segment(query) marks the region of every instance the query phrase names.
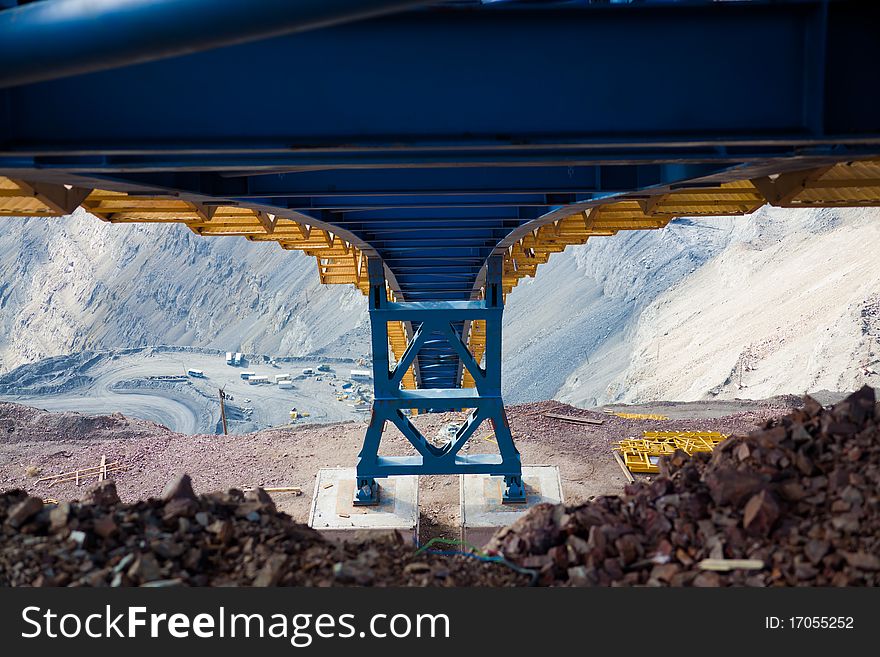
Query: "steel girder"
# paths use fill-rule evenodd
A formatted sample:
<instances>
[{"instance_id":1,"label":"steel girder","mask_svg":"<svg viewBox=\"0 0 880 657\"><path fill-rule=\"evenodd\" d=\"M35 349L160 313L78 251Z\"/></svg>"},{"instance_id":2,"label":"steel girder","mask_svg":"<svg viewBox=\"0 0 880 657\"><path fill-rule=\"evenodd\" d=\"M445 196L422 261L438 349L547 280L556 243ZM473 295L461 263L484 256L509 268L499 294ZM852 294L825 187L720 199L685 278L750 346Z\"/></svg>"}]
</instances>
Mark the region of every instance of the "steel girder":
<instances>
[{"instance_id":1,"label":"steel girder","mask_svg":"<svg viewBox=\"0 0 880 657\"><path fill-rule=\"evenodd\" d=\"M715 158L797 153L795 147L876 144L880 73L875 65L880 49L874 28L880 11L875 3L805 0L786 2L685 3L663 6L641 5L561 9L495 7L417 11L97 73L8 89L1 95L0 152L13 157L93 155L96 167L136 167L150 164L206 170L224 164L246 170L262 161L268 166L348 165L525 161L569 163L576 154L620 159L652 150L655 162L679 156ZM61 67L65 53L57 52L53 63ZM11 62L0 57L0 69Z\"/></svg>"}]
</instances>

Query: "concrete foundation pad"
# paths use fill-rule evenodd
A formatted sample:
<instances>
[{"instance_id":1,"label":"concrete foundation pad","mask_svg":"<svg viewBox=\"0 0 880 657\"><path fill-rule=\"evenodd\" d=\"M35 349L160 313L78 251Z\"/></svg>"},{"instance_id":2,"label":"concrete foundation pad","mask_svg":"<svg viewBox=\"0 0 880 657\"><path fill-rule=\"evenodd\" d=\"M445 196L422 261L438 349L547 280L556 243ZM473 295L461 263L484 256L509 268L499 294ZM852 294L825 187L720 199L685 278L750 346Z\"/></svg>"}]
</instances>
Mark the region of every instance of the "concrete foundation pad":
<instances>
[{"instance_id":1,"label":"concrete foundation pad","mask_svg":"<svg viewBox=\"0 0 880 657\"><path fill-rule=\"evenodd\" d=\"M526 502L518 504L502 504L503 478L486 475L460 475L460 500L461 540L479 548L484 547L497 530L514 522L531 507L542 502L557 504L563 501L561 482L558 466L523 466L522 470L527 497Z\"/></svg>"},{"instance_id":2,"label":"concrete foundation pad","mask_svg":"<svg viewBox=\"0 0 880 657\"><path fill-rule=\"evenodd\" d=\"M391 535L396 531L415 544L418 540L418 476L402 476L379 479L379 504L375 506L354 506L352 502L354 496L356 475L355 468L325 468L318 471L308 524L327 538L338 542L374 538Z\"/></svg>"}]
</instances>

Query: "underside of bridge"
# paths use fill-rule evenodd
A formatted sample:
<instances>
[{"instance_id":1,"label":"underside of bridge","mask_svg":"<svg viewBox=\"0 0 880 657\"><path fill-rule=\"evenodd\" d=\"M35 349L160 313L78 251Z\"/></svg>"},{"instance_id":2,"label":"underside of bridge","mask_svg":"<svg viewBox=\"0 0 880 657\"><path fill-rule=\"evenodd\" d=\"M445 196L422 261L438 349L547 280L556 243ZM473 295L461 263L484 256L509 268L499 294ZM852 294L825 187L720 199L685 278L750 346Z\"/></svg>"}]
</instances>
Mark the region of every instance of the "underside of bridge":
<instances>
[{"instance_id":1,"label":"underside of bridge","mask_svg":"<svg viewBox=\"0 0 880 657\"><path fill-rule=\"evenodd\" d=\"M876 32L880 11L873 3L796 0L791 2L481 3L368 2L274 3L213 2L210 22L197 30L184 20L187 12L208 11L200 0L165 3L107 1L86 12L73 0L1 1L0 60L0 215L58 217L81 207L106 222L182 223L201 236L239 236L314 255L322 283L355 285L369 298L373 335L375 398L373 417L358 464L359 503L376 502L375 478L398 474L484 473L506 476L508 501L523 500L520 465L501 402L501 319L505 297L515 285L566 246L628 230L659 229L680 216L746 215L765 204L796 208L880 205L880 45ZM446 445L431 444L407 419L408 412L472 408L471 418ZM492 423L499 446L498 456L464 456L459 451L482 421ZM413 445L415 457L379 457L378 444L386 423L394 423ZM138 39L117 38L137 25Z\"/></svg>"}]
</instances>

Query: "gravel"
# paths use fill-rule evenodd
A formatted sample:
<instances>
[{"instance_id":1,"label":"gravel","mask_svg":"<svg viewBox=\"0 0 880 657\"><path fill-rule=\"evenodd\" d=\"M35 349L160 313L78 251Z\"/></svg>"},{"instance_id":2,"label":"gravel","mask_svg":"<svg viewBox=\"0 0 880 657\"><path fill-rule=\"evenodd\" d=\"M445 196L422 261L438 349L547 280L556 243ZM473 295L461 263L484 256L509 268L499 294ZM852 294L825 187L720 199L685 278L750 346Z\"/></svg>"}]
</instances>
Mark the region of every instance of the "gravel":
<instances>
[{"instance_id":1,"label":"gravel","mask_svg":"<svg viewBox=\"0 0 880 657\"><path fill-rule=\"evenodd\" d=\"M271 498L261 489L244 493L237 490L196 496L187 475L169 481L161 497L126 505L119 501L113 482L103 482L90 492L88 502L49 504L20 490L0 495L0 586L139 586L158 587L191 586L507 586L528 584L532 579L501 564L483 562L467 557L418 553L401 539L336 545L277 510Z\"/></svg>"},{"instance_id":2,"label":"gravel","mask_svg":"<svg viewBox=\"0 0 880 657\"><path fill-rule=\"evenodd\" d=\"M650 482L628 486L623 496L607 496L579 506L541 504L493 538L489 548L524 566L540 570L541 584L689 586L844 586L880 584L880 427L874 390L866 386L829 410L807 396L804 406L786 416L765 422L762 428L743 437L731 437L711 453L688 456L682 451L661 460L661 475ZM735 567L719 572L707 569L706 560L754 560L758 566Z\"/></svg>"}]
</instances>

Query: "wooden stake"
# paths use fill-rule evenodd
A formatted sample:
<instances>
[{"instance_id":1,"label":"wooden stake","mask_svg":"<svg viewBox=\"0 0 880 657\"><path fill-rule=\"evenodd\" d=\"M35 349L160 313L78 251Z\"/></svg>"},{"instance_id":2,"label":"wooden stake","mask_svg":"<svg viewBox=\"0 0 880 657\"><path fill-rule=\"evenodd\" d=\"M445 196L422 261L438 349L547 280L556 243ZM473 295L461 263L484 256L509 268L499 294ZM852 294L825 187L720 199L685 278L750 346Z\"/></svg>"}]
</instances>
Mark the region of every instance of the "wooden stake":
<instances>
[{"instance_id":1,"label":"wooden stake","mask_svg":"<svg viewBox=\"0 0 880 657\"><path fill-rule=\"evenodd\" d=\"M762 569L766 566L762 560L752 559L704 559L698 563L698 567L704 570L719 571L728 571L736 569L756 570Z\"/></svg>"},{"instance_id":2,"label":"wooden stake","mask_svg":"<svg viewBox=\"0 0 880 657\"><path fill-rule=\"evenodd\" d=\"M73 471L62 473L41 478L35 483L39 483L62 477L74 476L77 472L85 476L93 476L97 475L97 471L101 469L101 466L95 466L87 468L83 468ZM105 464L108 470L114 467L123 467L119 461Z\"/></svg>"},{"instance_id":3,"label":"wooden stake","mask_svg":"<svg viewBox=\"0 0 880 657\"><path fill-rule=\"evenodd\" d=\"M70 481L75 481L78 486L80 477L87 478L94 476L100 476L101 471L103 471L105 480L109 472L128 469L127 467L117 462L102 465L59 474L39 479L34 483L41 483L48 482L50 486L60 483L64 483Z\"/></svg>"},{"instance_id":4,"label":"wooden stake","mask_svg":"<svg viewBox=\"0 0 880 657\"><path fill-rule=\"evenodd\" d=\"M84 479L90 476L95 476L95 472L89 475L79 471L79 473L71 473L65 478L52 479L49 484L50 487L60 483L64 483L77 480L80 474ZM114 472L127 469L126 466L118 466L112 467L108 466L108 472Z\"/></svg>"},{"instance_id":5,"label":"wooden stake","mask_svg":"<svg viewBox=\"0 0 880 657\"><path fill-rule=\"evenodd\" d=\"M634 483L634 478L617 451L612 451L613 456L623 472L626 478L629 483Z\"/></svg>"},{"instance_id":6,"label":"wooden stake","mask_svg":"<svg viewBox=\"0 0 880 657\"><path fill-rule=\"evenodd\" d=\"M262 489L268 493L293 493L296 495L302 495L302 489L298 487L268 487ZM256 490L255 488L245 489L246 490Z\"/></svg>"},{"instance_id":7,"label":"wooden stake","mask_svg":"<svg viewBox=\"0 0 880 657\"><path fill-rule=\"evenodd\" d=\"M107 474L106 455L102 455L101 459L100 470L98 477L99 482L106 480Z\"/></svg>"},{"instance_id":8,"label":"wooden stake","mask_svg":"<svg viewBox=\"0 0 880 657\"><path fill-rule=\"evenodd\" d=\"M602 425L605 420L582 417L551 413L544 413L544 417L580 424Z\"/></svg>"}]
</instances>

